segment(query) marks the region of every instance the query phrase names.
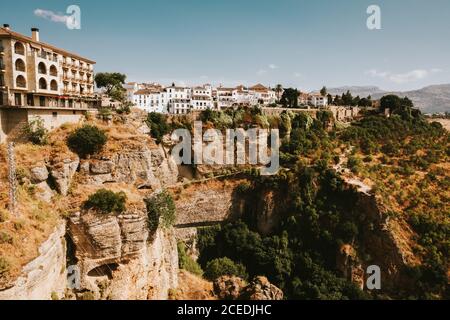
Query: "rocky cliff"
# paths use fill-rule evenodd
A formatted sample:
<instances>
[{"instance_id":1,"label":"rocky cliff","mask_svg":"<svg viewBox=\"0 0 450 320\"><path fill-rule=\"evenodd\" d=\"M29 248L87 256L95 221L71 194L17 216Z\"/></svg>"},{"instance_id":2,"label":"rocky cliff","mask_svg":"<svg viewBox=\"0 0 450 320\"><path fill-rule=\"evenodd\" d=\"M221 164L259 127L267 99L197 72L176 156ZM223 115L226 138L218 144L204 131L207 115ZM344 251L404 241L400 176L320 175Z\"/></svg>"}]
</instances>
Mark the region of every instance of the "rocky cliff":
<instances>
[{"instance_id":1,"label":"rocky cliff","mask_svg":"<svg viewBox=\"0 0 450 320\"><path fill-rule=\"evenodd\" d=\"M23 268L22 273L13 285L0 291L0 300L46 300L57 297L63 297L66 286L66 259L65 224L63 221L39 248L39 255L32 261Z\"/></svg>"},{"instance_id":2,"label":"rocky cliff","mask_svg":"<svg viewBox=\"0 0 450 320\"><path fill-rule=\"evenodd\" d=\"M80 292L91 291L96 299L118 299L122 300L133 299L167 299L169 290L177 287L178 261L177 247L173 229L158 229L155 234L149 234L146 215L145 211L135 209L120 215L106 215L90 211L78 213L69 219L69 234L75 246L75 256L80 272L80 287L75 291Z\"/></svg>"}]
</instances>

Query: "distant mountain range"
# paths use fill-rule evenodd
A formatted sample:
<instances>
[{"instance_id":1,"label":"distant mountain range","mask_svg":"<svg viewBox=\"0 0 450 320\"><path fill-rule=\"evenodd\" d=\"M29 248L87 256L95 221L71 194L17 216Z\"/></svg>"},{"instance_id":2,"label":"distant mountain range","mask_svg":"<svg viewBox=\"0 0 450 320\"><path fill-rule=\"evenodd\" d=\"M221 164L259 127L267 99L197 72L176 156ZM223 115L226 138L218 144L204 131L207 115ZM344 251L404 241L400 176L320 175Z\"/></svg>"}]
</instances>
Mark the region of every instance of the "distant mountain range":
<instances>
[{"instance_id":1,"label":"distant mountain range","mask_svg":"<svg viewBox=\"0 0 450 320\"><path fill-rule=\"evenodd\" d=\"M328 92L333 95L340 95L348 90L355 96L366 97L370 95L375 99L378 99L387 94L395 94L399 96L406 96L413 101L415 106L420 109L424 113L429 113L450 112L450 84L444 84L440 85L433 85L417 90L401 92L394 92L386 91L374 86L347 86L336 88L329 88Z\"/></svg>"}]
</instances>

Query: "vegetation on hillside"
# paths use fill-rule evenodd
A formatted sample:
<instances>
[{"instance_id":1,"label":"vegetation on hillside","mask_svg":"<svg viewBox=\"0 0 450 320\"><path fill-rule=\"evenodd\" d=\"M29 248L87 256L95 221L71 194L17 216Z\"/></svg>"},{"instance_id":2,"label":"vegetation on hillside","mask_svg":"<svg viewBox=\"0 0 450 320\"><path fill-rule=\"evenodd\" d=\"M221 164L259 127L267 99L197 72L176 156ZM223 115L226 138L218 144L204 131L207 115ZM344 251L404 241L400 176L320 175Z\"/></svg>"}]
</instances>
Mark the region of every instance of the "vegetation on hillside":
<instances>
[{"instance_id":1,"label":"vegetation on hillside","mask_svg":"<svg viewBox=\"0 0 450 320\"><path fill-rule=\"evenodd\" d=\"M82 127L77 129L69 135L67 139L67 143L70 149L75 152L81 157L84 158L90 155L92 155L100 151L106 143L108 138L105 133L96 126L86 124Z\"/></svg>"}]
</instances>

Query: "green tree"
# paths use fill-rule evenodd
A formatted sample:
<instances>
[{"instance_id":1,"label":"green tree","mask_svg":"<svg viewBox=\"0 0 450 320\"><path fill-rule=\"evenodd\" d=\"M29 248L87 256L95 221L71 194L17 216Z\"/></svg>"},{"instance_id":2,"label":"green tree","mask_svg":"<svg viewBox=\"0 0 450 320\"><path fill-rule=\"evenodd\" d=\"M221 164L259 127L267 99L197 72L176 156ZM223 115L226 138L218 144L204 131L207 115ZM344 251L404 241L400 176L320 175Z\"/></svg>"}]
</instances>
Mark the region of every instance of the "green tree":
<instances>
[{"instance_id":1,"label":"green tree","mask_svg":"<svg viewBox=\"0 0 450 320\"><path fill-rule=\"evenodd\" d=\"M97 127L92 125L84 125L84 126L76 130L69 135L67 139L67 143L70 149L78 154L82 158L96 153L100 151L107 142L107 137L105 133Z\"/></svg>"},{"instance_id":2,"label":"green tree","mask_svg":"<svg viewBox=\"0 0 450 320\"><path fill-rule=\"evenodd\" d=\"M283 86L281 84L277 84L275 87L275 92L277 97L277 101L280 101L283 90Z\"/></svg>"},{"instance_id":3,"label":"green tree","mask_svg":"<svg viewBox=\"0 0 450 320\"><path fill-rule=\"evenodd\" d=\"M41 118L37 118L30 121L24 126L23 131L23 136L30 142L36 145L43 145L47 144L47 135L48 131L47 130L44 126L44 122Z\"/></svg>"},{"instance_id":4,"label":"green tree","mask_svg":"<svg viewBox=\"0 0 450 320\"><path fill-rule=\"evenodd\" d=\"M159 113L153 112L148 114L147 118L146 123L150 130L150 132L153 138L155 138L156 142L159 144L161 143L164 136L170 132L170 127L167 122L167 117L164 115Z\"/></svg>"},{"instance_id":5,"label":"green tree","mask_svg":"<svg viewBox=\"0 0 450 320\"><path fill-rule=\"evenodd\" d=\"M207 265L205 271L205 276L208 280L213 281L218 278L225 275L232 276L237 276L247 280L248 276L245 268L241 263L237 263L226 257L222 257L224 258L219 258L211 260Z\"/></svg>"},{"instance_id":6,"label":"green tree","mask_svg":"<svg viewBox=\"0 0 450 320\"><path fill-rule=\"evenodd\" d=\"M326 86L323 86L323 87L320 91L321 96L325 97L326 95L327 97L327 92L328 94Z\"/></svg>"},{"instance_id":7,"label":"green tree","mask_svg":"<svg viewBox=\"0 0 450 320\"><path fill-rule=\"evenodd\" d=\"M298 99L299 93L297 89L289 88L287 89L285 89L283 93L280 101L282 105L286 108L297 108L298 106Z\"/></svg>"},{"instance_id":8,"label":"green tree","mask_svg":"<svg viewBox=\"0 0 450 320\"><path fill-rule=\"evenodd\" d=\"M172 197L168 191L164 190L161 192L156 194L149 198L145 199L147 209L148 221L149 228L152 232L156 231L160 224L164 227L169 227L173 225L175 221L176 217L176 209L175 204Z\"/></svg>"},{"instance_id":9,"label":"green tree","mask_svg":"<svg viewBox=\"0 0 450 320\"><path fill-rule=\"evenodd\" d=\"M119 94L116 92L120 92L123 91L123 83L124 85L126 79L126 75L119 73L114 72L116 73L98 73L95 75L95 79L94 79L98 88L104 88L105 90L105 94L106 94L112 98L113 98L113 96Z\"/></svg>"},{"instance_id":10,"label":"green tree","mask_svg":"<svg viewBox=\"0 0 450 320\"><path fill-rule=\"evenodd\" d=\"M84 207L88 209L94 209L106 214L107 213L121 213L125 211L127 197L125 193L121 192L115 193L112 191L104 189L100 189L95 193L89 196L88 200L84 202Z\"/></svg>"}]
</instances>

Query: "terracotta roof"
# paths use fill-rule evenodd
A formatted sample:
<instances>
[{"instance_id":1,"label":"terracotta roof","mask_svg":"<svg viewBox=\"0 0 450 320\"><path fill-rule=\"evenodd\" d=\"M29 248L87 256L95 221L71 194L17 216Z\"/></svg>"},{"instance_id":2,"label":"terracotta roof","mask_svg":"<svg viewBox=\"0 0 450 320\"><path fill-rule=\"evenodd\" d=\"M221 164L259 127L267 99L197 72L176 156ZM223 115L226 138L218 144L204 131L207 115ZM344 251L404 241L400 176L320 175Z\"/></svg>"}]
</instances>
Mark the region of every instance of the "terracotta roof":
<instances>
[{"instance_id":1,"label":"terracotta roof","mask_svg":"<svg viewBox=\"0 0 450 320\"><path fill-rule=\"evenodd\" d=\"M95 64L96 62L73 53L67 51L46 43L34 41L32 38L2 27L0 27L0 37L9 37L30 43L31 45L38 46L42 46L52 50L53 51L59 53L63 55L72 57L77 59L82 60L91 64Z\"/></svg>"},{"instance_id":2,"label":"terracotta roof","mask_svg":"<svg viewBox=\"0 0 450 320\"><path fill-rule=\"evenodd\" d=\"M267 88L261 84L257 84L249 89L252 89L250 90L259 91L266 91L269 89Z\"/></svg>"},{"instance_id":3,"label":"terracotta roof","mask_svg":"<svg viewBox=\"0 0 450 320\"><path fill-rule=\"evenodd\" d=\"M133 94L136 95L144 95L157 94L161 92L159 90L149 89L142 89L137 91Z\"/></svg>"}]
</instances>

